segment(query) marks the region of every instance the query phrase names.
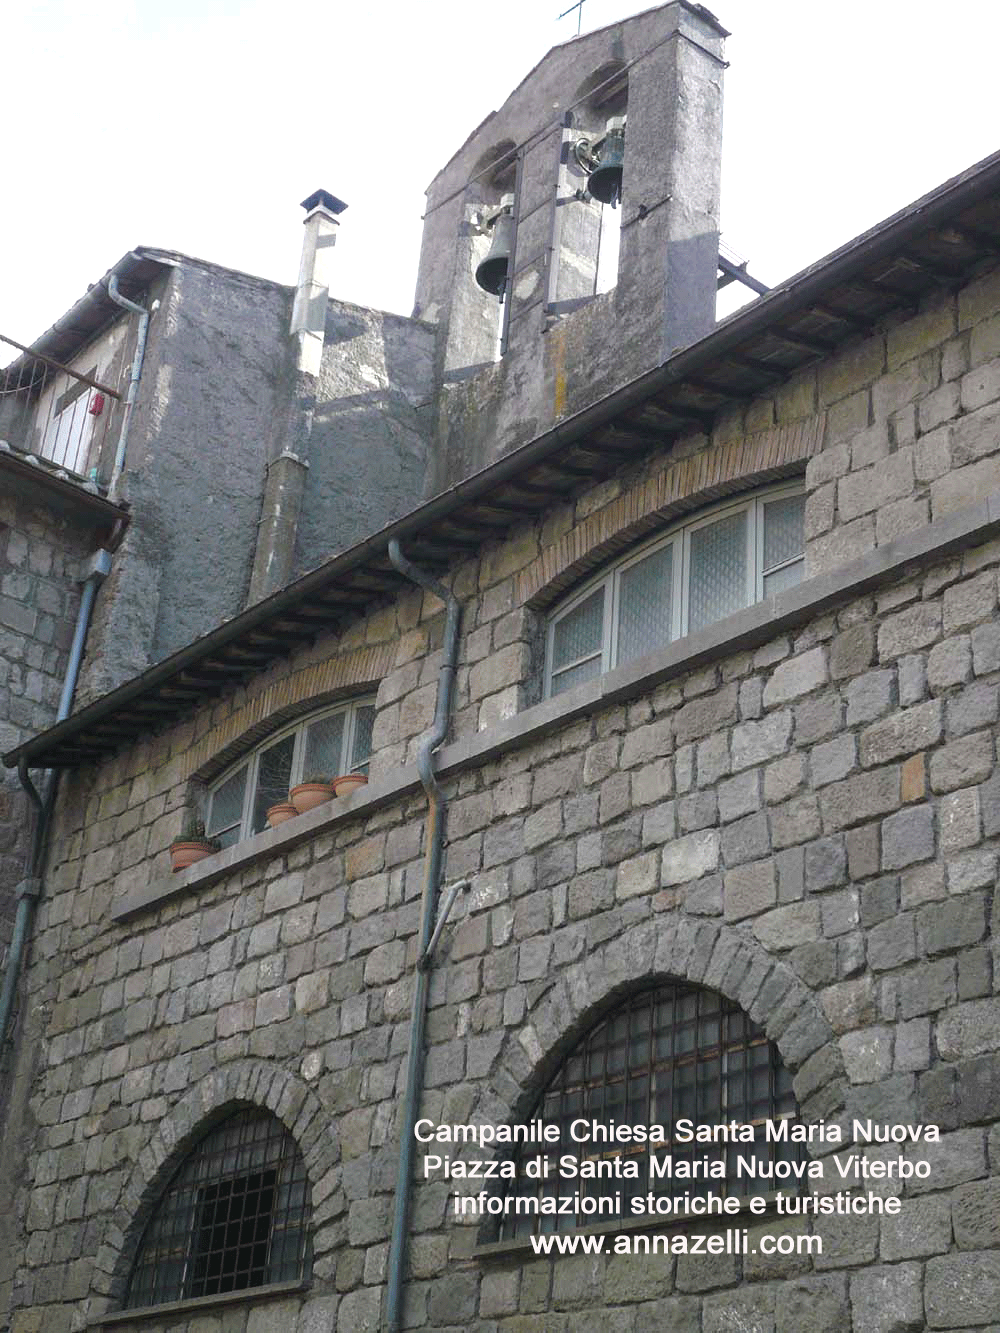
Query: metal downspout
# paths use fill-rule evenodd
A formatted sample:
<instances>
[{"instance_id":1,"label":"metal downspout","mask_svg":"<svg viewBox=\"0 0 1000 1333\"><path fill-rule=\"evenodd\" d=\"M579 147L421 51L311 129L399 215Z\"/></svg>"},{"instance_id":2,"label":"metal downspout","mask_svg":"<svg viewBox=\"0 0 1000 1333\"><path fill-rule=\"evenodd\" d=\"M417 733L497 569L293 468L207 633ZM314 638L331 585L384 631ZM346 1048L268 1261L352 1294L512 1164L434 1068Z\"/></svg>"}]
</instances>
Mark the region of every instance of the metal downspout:
<instances>
[{"instance_id":1,"label":"metal downspout","mask_svg":"<svg viewBox=\"0 0 1000 1333\"><path fill-rule=\"evenodd\" d=\"M406 1259L415 1126L423 1084L426 1015L437 895L440 882L445 806L445 799L435 777L433 752L445 737L449 721L457 656L461 606L451 591L403 557L398 540L390 541L388 551L392 564L399 572L443 601L447 612L435 713L431 727L421 740L417 757L418 772L427 795L426 846L418 960L415 972L393 1224L388 1261L386 1327L389 1333L399 1333L402 1319L403 1278Z\"/></svg>"},{"instance_id":2,"label":"metal downspout","mask_svg":"<svg viewBox=\"0 0 1000 1333\"><path fill-rule=\"evenodd\" d=\"M36 823L33 831L28 874L21 884L8 959L0 992L0 1047L4 1041L11 1015L24 954L31 931L35 908L42 891L42 871L48 827L57 787L57 775L47 774L44 796L40 795L28 775L26 759L21 759L18 768L19 781L36 809ZM98 588L110 572L111 554L102 549L96 552L82 590L56 721L63 721L70 713Z\"/></svg>"},{"instance_id":3,"label":"metal downspout","mask_svg":"<svg viewBox=\"0 0 1000 1333\"><path fill-rule=\"evenodd\" d=\"M112 273L108 280L108 294L115 303L139 316L135 353L133 359L122 424L108 488L108 498L113 499L116 495L120 477L124 467L129 431L144 361L149 321L151 312L121 295L116 275Z\"/></svg>"}]
</instances>

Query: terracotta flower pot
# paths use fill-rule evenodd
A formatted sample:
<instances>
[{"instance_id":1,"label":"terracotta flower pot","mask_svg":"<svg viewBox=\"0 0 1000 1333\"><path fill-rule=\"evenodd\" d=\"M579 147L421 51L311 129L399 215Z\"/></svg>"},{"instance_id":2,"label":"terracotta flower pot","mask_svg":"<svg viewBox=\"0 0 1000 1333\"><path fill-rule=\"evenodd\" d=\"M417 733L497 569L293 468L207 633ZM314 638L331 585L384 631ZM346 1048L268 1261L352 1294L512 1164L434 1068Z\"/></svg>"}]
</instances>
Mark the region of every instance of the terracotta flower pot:
<instances>
[{"instance_id":1,"label":"terracotta flower pot","mask_svg":"<svg viewBox=\"0 0 1000 1333\"><path fill-rule=\"evenodd\" d=\"M363 774L350 774L336 777L333 784L335 793L338 797L347 796L360 787L367 784L368 780L367 776Z\"/></svg>"},{"instance_id":2,"label":"terracotta flower pot","mask_svg":"<svg viewBox=\"0 0 1000 1333\"><path fill-rule=\"evenodd\" d=\"M205 841L179 841L172 844L169 849L170 853L173 873L178 872L203 859L214 854L219 848Z\"/></svg>"},{"instance_id":3,"label":"terracotta flower pot","mask_svg":"<svg viewBox=\"0 0 1000 1333\"><path fill-rule=\"evenodd\" d=\"M269 826L273 828L295 817L299 812L295 805L288 801L276 803L266 811L266 816Z\"/></svg>"},{"instance_id":4,"label":"terracotta flower pot","mask_svg":"<svg viewBox=\"0 0 1000 1333\"><path fill-rule=\"evenodd\" d=\"M304 813L333 798L335 792L331 783L310 783L300 783L289 791L289 800L299 814Z\"/></svg>"}]
</instances>

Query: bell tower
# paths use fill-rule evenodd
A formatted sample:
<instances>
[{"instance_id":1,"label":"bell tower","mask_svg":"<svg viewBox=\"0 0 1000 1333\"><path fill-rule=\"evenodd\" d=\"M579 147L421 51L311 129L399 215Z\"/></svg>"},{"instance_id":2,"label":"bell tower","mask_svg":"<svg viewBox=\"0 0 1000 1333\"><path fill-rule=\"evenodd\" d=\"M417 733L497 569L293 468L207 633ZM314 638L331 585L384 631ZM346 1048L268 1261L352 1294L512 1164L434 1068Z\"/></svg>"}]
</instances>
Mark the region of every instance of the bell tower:
<instances>
[{"instance_id":1,"label":"bell tower","mask_svg":"<svg viewBox=\"0 0 1000 1333\"><path fill-rule=\"evenodd\" d=\"M437 326L436 373L440 385L438 483L447 485L522 443L707 334L714 327L719 230L723 47L726 31L703 5L678 0L555 47L466 142L429 186L414 315ZM620 237L617 270L599 282L609 240Z\"/></svg>"}]
</instances>

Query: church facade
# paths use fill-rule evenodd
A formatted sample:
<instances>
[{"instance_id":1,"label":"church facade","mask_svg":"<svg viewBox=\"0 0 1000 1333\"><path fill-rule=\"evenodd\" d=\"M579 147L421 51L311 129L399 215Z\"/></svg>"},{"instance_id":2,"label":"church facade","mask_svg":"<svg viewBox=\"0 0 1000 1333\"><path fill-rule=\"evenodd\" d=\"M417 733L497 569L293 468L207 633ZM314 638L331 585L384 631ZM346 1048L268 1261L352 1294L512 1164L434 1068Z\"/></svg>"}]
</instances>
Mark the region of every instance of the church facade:
<instances>
[{"instance_id":1,"label":"church facade","mask_svg":"<svg viewBox=\"0 0 1000 1333\"><path fill-rule=\"evenodd\" d=\"M401 390L387 432L403 480L369 530L322 548L324 491L310 477L345 472L331 420L349 423L359 367L339 362L321 240L339 225L335 196L312 197L300 285L292 296L282 430L252 501L262 517L240 558L249 580L228 613L198 608L106 689L93 687L62 720L19 737L4 759L31 791L44 769L61 775L44 844L18 892L32 903L7 1036L0 1277L10 1333L474 1330L478 1333L981 1330L995 1326L1000 1300L1000 1024L994 922L1000 827L1000 158L989 159L716 325L722 29L706 10L681 0L554 50L432 183L414 319L378 333ZM597 294L603 181L624 121L618 283ZM126 620L127 579L120 577L88 643L83 672ZM169 850L198 820L213 843L202 860L174 873ZM476 282L511 219L502 306ZM347 778L336 798L290 814L290 788ZM126 515L136 544L148 519L137 488ZM412 408L421 375L434 387L433 414Z\"/></svg>"}]
</instances>

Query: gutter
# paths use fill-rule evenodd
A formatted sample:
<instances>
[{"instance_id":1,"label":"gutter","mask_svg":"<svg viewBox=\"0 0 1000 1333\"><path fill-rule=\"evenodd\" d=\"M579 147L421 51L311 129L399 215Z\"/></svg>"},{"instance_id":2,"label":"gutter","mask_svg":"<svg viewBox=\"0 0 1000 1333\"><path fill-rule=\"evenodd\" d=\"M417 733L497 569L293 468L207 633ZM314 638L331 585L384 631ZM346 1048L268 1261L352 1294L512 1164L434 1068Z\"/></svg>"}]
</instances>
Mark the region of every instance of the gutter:
<instances>
[{"instance_id":1,"label":"gutter","mask_svg":"<svg viewBox=\"0 0 1000 1333\"><path fill-rule=\"evenodd\" d=\"M399 1333L402 1321L402 1302L415 1142L414 1133L423 1086L426 1018L432 954L461 884L452 885L440 920L435 928L436 906L440 882L446 800L435 776L434 753L445 737L449 723L458 648L461 608L453 592L403 557L398 539L389 542L388 551L392 564L401 574L439 598L446 605L446 622L435 712L432 724L420 741L416 762L428 802L425 830L425 863L418 959L415 968L405 1086L400 1132L400 1148L395 1195L395 1208L388 1260L386 1327L388 1333Z\"/></svg>"},{"instance_id":2,"label":"gutter","mask_svg":"<svg viewBox=\"0 0 1000 1333\"><path fill-rule=\"evenodd\" d=\"M24 758L18 763L18 775L22 786L35 808L36 817L29 857L28 874L21 884L9 954L0 992L0 1049L3 1044L12 1012L23 959L30 936L37 904L44 888L43 867L47 843L47 835L58 784L58 774L48 773L43 797L28 776L28 760ZM101 547L92 557L90 570L84 582L56 719L60 721L69 715L83 657L85 645L98 589L111 570L111 554Z\"/></svg>"},{"instance_id":3,"label":"gutter","mask_svg":"<svg viewBox=\"0 0 1000 1333\"><path fill-rule=\"evenodd\" d=\"M120 292L116 273L112 272L108 278L107 287L108 295L117 305L139 316L135 351L132 362L130 380L125 401L123 420L108 487L108 496L111 501L116 500L119 481L124 467L128 437L144 361L150 315L157 309L159 302L154 302L150 310L124 297Z\"/></svg>"}]
</instances>

